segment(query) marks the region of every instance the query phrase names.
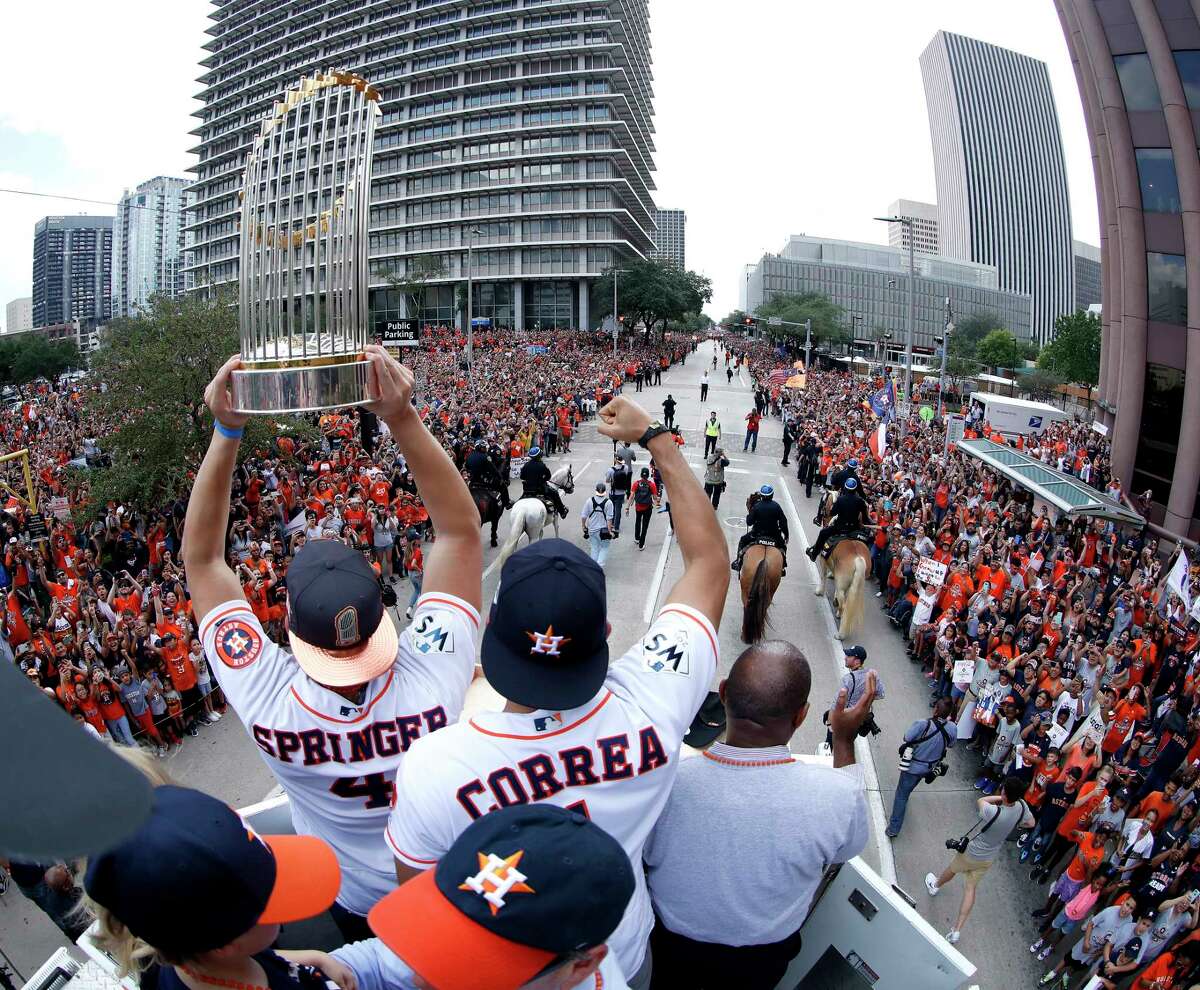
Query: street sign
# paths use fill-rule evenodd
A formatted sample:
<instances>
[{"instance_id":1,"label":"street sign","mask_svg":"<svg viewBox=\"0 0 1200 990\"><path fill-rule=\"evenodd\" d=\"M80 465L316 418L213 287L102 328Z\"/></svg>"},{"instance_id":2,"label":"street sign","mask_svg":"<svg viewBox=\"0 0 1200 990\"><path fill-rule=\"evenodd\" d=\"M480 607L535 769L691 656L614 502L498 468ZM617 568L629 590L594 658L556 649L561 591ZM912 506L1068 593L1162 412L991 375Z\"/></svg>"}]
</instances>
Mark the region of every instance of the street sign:
<instances>
[{"instance_id":1,"label":"street sign","mask_svg":"<svg viewBox=\"0 0 1200 990\"><path fill-rule=\"evenodd\" d=\"M376 335L380 337L384 347L417 347L420 343L420 331L415 320L380 320L376 324Z\"/></svg>"},{"instance_id":2,"label":"street sign","mask_svg":"<svg viewBox=\"0 0 1200 990\"><path fill-rule=\"evenodd\" d=\"M781 317L775 316L770 316L767 321L769 326L782 326L783 322Z\"/></svg>"}]
</instances>

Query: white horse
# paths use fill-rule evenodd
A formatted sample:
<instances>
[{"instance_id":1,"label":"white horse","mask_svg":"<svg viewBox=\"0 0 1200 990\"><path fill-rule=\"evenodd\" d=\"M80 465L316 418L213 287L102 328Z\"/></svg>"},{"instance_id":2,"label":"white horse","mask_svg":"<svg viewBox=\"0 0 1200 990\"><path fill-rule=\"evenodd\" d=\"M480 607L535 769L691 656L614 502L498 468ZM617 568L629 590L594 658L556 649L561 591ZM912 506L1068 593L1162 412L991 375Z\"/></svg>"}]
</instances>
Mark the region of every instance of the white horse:
<instances>
[{"instance_id":1,"label":"white horse","mask_svg":"<svg viewBox=\"0 0 1200 990\"><path fill-rule=\"evenodd\" d=\"M542 538L548 515L546 506L541 498L528 497L517 500L510 511L510 532L500 551L501 568L510 555L516 551L522 534L531 543ZM568 465L557 470L551 477L549 484L570 495L574 490L573 475L573 465ZM558 537L559 516L554 512L551 517L555 537Z\"/></svg>"}]
</instances>

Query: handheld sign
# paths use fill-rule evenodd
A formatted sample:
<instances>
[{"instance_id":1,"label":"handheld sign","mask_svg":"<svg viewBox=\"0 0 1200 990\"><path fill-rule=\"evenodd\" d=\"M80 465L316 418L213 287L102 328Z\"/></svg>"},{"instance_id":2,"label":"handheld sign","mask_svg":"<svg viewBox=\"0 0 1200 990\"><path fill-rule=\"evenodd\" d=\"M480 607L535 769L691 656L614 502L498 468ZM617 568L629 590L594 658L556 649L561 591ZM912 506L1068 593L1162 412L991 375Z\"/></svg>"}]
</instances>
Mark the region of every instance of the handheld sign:
<instances>
[{"instance_id":1,"label":"handheld sign","mask_svg":"<svg viewBox=\"0 0 1200 990\"><path fill-rule=\"evenodd\" d=\"M944 583L947 572L947 565L923 554L919 560L916 571L916 575L919 581L930 585L939 586Z\"/></svg>"}]
</instances>

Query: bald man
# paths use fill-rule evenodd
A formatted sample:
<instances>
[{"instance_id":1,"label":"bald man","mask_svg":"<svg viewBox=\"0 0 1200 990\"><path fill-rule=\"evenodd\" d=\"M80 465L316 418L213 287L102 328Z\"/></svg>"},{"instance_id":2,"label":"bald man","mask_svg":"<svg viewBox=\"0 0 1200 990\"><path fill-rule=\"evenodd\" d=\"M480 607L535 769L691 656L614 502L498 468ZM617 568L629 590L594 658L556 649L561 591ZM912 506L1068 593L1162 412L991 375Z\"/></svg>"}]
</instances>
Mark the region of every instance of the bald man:
<instances>
[{"instance_id":1,"label":"bald man","mask_svg":"<svg viewBox=\"0 0 1200 990\"><path fill-rule=\"evenodd\" d=\"M727 719L726 740L680 765L673 791L644 851L648 884L657 917L651 943L655 964L651 988L675 987L773 989L800 948L800 928L825 869L859 854L868 839L868 812L862 780L854 759L854 739L870 713L877 686L872 671L857 704L849 709L844 688L829 713L834 767L798 762L790 753L789 742L808 714L811 672L804 654L790 642L763 641L742 653L719 688Z\"/></svg>"}]
</instances>

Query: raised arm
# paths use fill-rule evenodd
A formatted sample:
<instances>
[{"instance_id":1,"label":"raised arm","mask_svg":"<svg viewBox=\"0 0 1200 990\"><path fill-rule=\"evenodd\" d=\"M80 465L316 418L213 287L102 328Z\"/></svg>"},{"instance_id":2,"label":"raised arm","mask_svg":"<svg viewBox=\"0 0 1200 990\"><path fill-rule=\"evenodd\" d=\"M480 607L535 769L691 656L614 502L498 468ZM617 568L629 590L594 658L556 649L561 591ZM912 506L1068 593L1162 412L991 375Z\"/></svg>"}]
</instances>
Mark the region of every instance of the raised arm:
<instances>
[{"instance_id":1,"label":"raised arm","mask_svg":"<svg viewBox=\"0 0 1200 990\"><path fill-rule=\"evenodd\" d=\"M437 540L425 564L423 593L445 592L466 601L476 609L480 608L482 589L482 547L477 510L466 485L451 459L422 422L411 402L414 375L380 347L372 344L365 351L371 363L370 386L374 400L366 407L385 422L405 459L437 534Z\"/></svg>"},{"instance_id":2,"label":"raised arm","mask_svg":"<svg viewBox=\"0 0 1200 990\"><path fill-rule=\"evenodd\" d=\"M229 518L232 478L242 429L249 417L233 411L229 388L231 372L241 363L236 355L223 365L207 388L204 398L216 421L210 445L196 476L186 513L183 545L181 551L197 622L201 622L212 609L226 601L245 598L240 583L225 561L225 541Z\"/></svg>"},{"instance_id":3,"label":"raised arm","mask_svg":"<svg viewBox=\"0 0 1200 990\"><path fill-rule=\"evenodd\" d=\"M689 605L701 612L719 629L730 577L728 545L709 500L669 433L662 433L650 441L649 448L671 498L672 518L684 563L684 572L668 596L666 601ZM617 397L599 411L601 434L616 440L638 441L652 422L644 409L626 397Z\"/></svg>"}]
</instances>

